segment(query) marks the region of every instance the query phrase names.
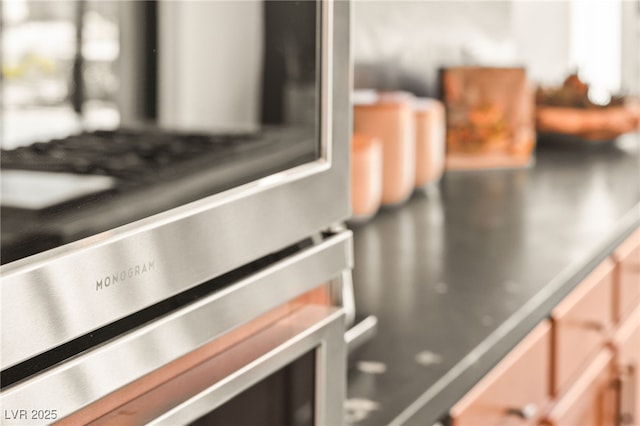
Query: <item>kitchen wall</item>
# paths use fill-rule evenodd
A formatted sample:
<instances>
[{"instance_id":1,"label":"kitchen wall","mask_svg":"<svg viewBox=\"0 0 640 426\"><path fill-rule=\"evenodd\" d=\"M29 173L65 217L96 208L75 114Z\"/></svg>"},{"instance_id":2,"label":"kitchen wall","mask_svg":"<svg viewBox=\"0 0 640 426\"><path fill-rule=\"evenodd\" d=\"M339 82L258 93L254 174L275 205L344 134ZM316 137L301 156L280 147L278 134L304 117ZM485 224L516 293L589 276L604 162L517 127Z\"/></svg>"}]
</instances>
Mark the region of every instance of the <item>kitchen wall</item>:
<instances>
[{"instance_id":1,"label":"kitchen wall","mask_svg":"<svg viewBox=\"0 0 640 426\"><path fill-rule=\"evenodd\" d=\"M458 2L440 1L379 1L357 0L354 4L353 34L356 87L372 87L384 89L404 89L423 95L435 95L438 67L468 64L509 64L515 61L515 45L510 37L509 19L511 7L509 1L489 2L467 1Z\"/></svg>"},{"instance_id":2,"label":"kitchen wall","mask_svg":"<svg viewBox=\"0 0 640 426\"><path fill-rule=\"evenodd\" d=\"M621 65L622 47L621 43L622 5L620 1L599 1L593 2L573 1L571 5L571 60L580 70L586 80L598 83L596 95L606 97L609 92L613 93L620 91L622 74ZM636 49L640 48L637 44Z\"/></svg>"},{"instance_id":3,"label":"kitchen wall","mask_svg":"<svg viewBox=\"0 0 640 426\"><path fill-rule=\"evenodd\" d=\"M626 1L622 3L622 8L621 12L622 18L622 26L621 30L622 38L622 71L621 84L624 89L629 92L640 96L640 0Z\"/></svg>"},{"instance_id":4,"label":"kitchen wall","mask_svg":"<svg viewBox=\"0 0 640 426\"><path fill-rule=\"evenodd\" d=\"M530 76L536 81L545 84L560 84L566 75L579 67L581 71L590 82L606 91L618 91L626 80L622 80L622 58L639 49L637 35L635 40L627 38L623 42L621 29L622 7L631 8L617 0L603 2L559 1L381 1L356 0L354 6L354 51L356 87L409 90L417 94L433 96L437 94L438 68L445 66L470 65L525 66ZM635 4L633 0L625 2Z\"/></svg>"},{"instance_id":5,"label":"kitchen wall","mask_svg":"<svg viewBox=\"0 0 640 426\"><path fill-rule=\"evenodd\" d=\"M560 84L568 73L574 71L571 61L571 22L572 4L568 1L518 1L510 3L509 28L516 47L518 57L527 68L528 75L534 80L544 84Z\"/></svg>"}]
</instances>

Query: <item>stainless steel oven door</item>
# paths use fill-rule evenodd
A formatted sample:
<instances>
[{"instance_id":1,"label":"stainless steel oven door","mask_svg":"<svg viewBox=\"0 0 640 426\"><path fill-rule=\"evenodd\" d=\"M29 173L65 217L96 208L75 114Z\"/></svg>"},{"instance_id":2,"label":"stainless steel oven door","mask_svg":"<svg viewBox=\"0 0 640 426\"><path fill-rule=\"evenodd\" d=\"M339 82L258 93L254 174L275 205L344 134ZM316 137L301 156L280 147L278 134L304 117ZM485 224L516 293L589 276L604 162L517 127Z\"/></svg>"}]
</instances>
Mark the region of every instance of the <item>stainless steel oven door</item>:
<instances>
[{"instance_id":1,"label":"stainless steel oven door","mask_svg":"<svg viewBox=\"0 0 640 426\"><path fill-rule=\"evenodd\" d=\"M313 418L312 425L338 425L343 423L343 409L346 381L346 350L344 338L344 316L338 309L328 307L310 306L302 309L290 316L238 345L209 363L225 367L215 370L210 386L206 388L150 421L150 425L185 425L202 418L230 400L239 397L245 391L308 353L313 352L315 356L315 364L313 373L312 408L303 411ZM268 424L268 419L255 417L253 424ZM131 409L123 408L123 416L130 415ZM251 405L244 404L243 410L252 410ZM166 395L170 390L168 385L162 392ZM118 416L109 419L118 424ZM286 417L295 417L295 413L287 413ZM300 422L305 424L304 413ZM240 360L249 360L247 364ZM293 395L282 395L286 398Z\"/></svg>"},{"instance_id":2,"label":"stainless steel oven door","mask_svg":"<svg viewBox=\"0 0 640 426\"><path fill-rule=\"evenodd\" d=\"M56 419L14 418L12 424L49 423L86 409L145 377L155 374L217 340L226 334L323 284L340 280L343 272L352 268L352 243L350 231L343 231L279 261L262 270L181 308L2 390L0 400L3 412L12 413L34 410L55 410ZM188 398L190 404L209 406L210 394L215 401L221 401L306 352L316 351L316 402L317 424L339 424L342 420L334 421L340 413L346 377L346 354L344 309L325 306L312 306L298 310L240 344L213 362L211 382ZM149 421L175 408L170 403L145 421ZM169 412L181 419L181 410ZM226 359L227 368L220 364L219 359Z\"/></svg>"},{"instance_id":3,"label":"stainless steel oven door","mask_svg":"<svg viewBox=\"0 0 640 426\"><path fill-rule=\"evenodd\" d=\"M344 313L339 309L327 306L307 305L218 355L208 358L191 369L132 400L122 400L119 408L87 423L94 426L105 425L204 425L231 424L238 425L338 425L343 423L343 408L346 385L346 344L344 338ZM38 424L58 420L61 425L76 424L82 413L76 413L75 418L59 419L60 412L50 408L25 408L36 406L31 402L24 405L29 422L5 416L7 424ZM303 364L308 371L297 368L289 372L289 382L298 382L297 389L290 385L282 389L278 382L269 381L270 377L298 362L303 357L311 359ZM261 401L245 393L260 385L268 387L261 392L269 407L260 411ZM38 412L55 413L44 420L36 417ZM291 399L301 399L293 392L304 394L304 399L292 405ZM291 373L308 378L300 387L302 377L291 377ZM8 413L20 413L17 409L8 409ZM201 323L195 327L205 328L206 324ZM89 406L84 409L90 411L93 407ZM227 408L233 402L235 407Z\"/></svg>"},{"instance_id":4,"label":"stainless steel oven door","mask_svg":"<svg viewBox=\"0 0 640 426\"><path fill-rule=\"evenodd\" d=\"M321 1L322 16L320 133L321 147L319 159L159 214L44 252L4 265L0 268L1 282L1 366L3 370L185 290L326 229L349 216L349 153L350 119L349 2ZM73 226L81 227L87 218L79 217Z\"/></svg>"}]
</instances>

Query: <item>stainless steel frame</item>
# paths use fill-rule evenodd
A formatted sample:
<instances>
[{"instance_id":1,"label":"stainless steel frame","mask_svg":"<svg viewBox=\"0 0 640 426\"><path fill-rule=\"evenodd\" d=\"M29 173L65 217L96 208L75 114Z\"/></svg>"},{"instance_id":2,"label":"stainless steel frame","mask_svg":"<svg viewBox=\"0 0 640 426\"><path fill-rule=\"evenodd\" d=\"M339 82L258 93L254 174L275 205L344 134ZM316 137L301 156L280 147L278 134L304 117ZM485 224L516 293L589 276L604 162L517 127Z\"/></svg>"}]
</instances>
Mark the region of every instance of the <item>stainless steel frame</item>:
<instances>
[{"instance_id":1,"label":"stainless steel frame","mask_svg":"<svg viewBox=\"0 0 640 426\"><path fill-rule=\"evenodd\" d=\"M350 4L342 1L322 1L321 158L315 162L303 165L198 201L1 267L1 343L0 358L3 370L72 339L162 300L320 231L348 217L350 208L348 179L349 165L350 107L348 94L350 89L349 38ZM108 277L125 277L118 283L105 286ZM74 402L78 396L68 395ZM147 272L138 274L146 266Z\"/></svg>"},{"instance_id":2,"label":"stainless steel frame","mask_svg":"<svg viewBox=\"0 0 640 426\"><path fill-rule=\"evenodd\" d=\"M352 267L352 243L350 231L344 231L302 252L277 262L263 271L118 338L12 387L0 393L0 405L5 410L16 410L27 407L55 409L60 419L125 386L215 339L221 335L322 284L341 276L342 272ZM325 376L329 382L323 385L333 393L320 407L327 407L327 419L332 419L343 409L337 399L344 396L343 386L347 376L343 364L346 360L346 344L344 340L344 309L339 309L330 316L330 323L339 314L339 325L317 333L331 340L330 346L322 346L320 364L330 363L330 376ZM300 336L311 336L305 342L317 342L316 329L312 327ZM335 422L321 422L317 424L341 424L341 420ZM286 347L299 345L292 341ZM336 403L341 407L336 412ZM299 327L293 320L292 326ZM310 323L302 320L301 325Z\"/></svg>"},{"instance_id":3,"label":"stainless steel frame","mask_svg":"<svg viewBox=\"0 0 640 426\"><path fill-rule=\"evenodd\" d=\"M339 425L344 422L343 405L346 391L346 348L344 340L344 313L334 308L310 306L302 309L286 319L245 341L220 356L219 365L233 364L233 359L254 352L265 340L274 347L267 352L256 354L252 362L237 369L232 369L222 378L198 394L153 420L149 425L177 425L189 423L208 413L239 394L312 350L316 352L316 382L314 412L316 425ZM282 328L286 329L287 334L280 333ZM334 374L343 371L345 374Z\"/></svg>"}]
</instances>

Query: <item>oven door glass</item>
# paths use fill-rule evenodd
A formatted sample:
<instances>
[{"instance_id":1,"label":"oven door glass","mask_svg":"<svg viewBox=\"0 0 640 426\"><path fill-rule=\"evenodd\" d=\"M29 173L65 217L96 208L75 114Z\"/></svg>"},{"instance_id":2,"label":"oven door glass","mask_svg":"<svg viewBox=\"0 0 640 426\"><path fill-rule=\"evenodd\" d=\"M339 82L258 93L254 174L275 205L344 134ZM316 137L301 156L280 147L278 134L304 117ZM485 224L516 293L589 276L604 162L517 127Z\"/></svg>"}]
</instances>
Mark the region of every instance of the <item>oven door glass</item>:
<instances>
[{"instance_id":1,"label":"oven door glass","mask_svg":"<svg viewBox=\"0 0 640 426\"><path fill-rule=\"evenodd\" d=\"M52 1L3 2L2 27L1 131L2 165L2 263L6 263L126 224L321 158L320 136L322 15L320 2L296 1Z\"/></svg>"},{"instance_id":2,"label":"oven door glass","mask_svg":"<svg viewBox=\"0 0 640 426\"><path fill-rule=\"evenodd\" d=\"M310 352L259 382L216 409L189 423L189 426L254 426L258 424L266 426L314 426L315 376L315 352Z\"/></svg>"}]
</instances>

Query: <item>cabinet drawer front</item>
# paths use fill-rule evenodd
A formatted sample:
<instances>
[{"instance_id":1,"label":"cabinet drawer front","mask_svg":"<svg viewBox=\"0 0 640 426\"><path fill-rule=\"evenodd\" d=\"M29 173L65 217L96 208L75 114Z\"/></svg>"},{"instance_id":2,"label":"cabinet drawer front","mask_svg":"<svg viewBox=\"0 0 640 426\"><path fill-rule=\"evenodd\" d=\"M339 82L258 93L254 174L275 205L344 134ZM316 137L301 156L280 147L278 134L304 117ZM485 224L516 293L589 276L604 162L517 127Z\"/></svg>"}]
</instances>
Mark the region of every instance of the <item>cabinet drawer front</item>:
<instances>
[{"instance_id":1,"label":"cabinet drawer front","mask_svg":"<svg viewBox=\"0 0 640 426\"><path fill-rule=\"evenodd\" d=\"M616 390L614 382L613 355L609 349L603 349L587 367L552 409L544 424L556 426L614 426L616 422Z\"/></svg>"},{"instance_id":2,"label":"cabinet drawer front","mask_svg":"<svg viewBox=\"0 0 640 426\"><path fill-rule=\"evenodd\" d=\"M636 310L630 315L629 315L616 334L614 339L617 350L617 361L622 364L626 364L631 365L640 363L640 306L638 306Z\"/></svg>"},{"instance_id":3,"label":"cabinet drawer front","mask_svg":"<svg viewBox=\"0 0 640 426\"><path fill-rule=\"evenodd\" d=\"M617 264L615 287L615 291L616 297L614 301L615 305L615 313L616 321L621 321L629 315L640 302L640 228L621 245L615 252L613 257Z\"/></svg>"},{"instance_id":4,"label":"cabinet drawer front","mask_svg":"<svg viewBox=\"0 0 640 426\"><path fill-rule=\"evenodd\" d=\"M554 323L554 342L552 392L554 396L559 395L584 368L607 340L611 327L613 316L612 288L613 276L613 262L606 259L566 298L552 311L552 319Z\"/></svg>"},{"instance_id":5,"label":"cabinet drawer front","mask_svg":"<svg viewBox=\"0 0 640 426\"><path fill-rule=\"evenodd\" d=\"M616 334L614 341L617 352L616 357L617 372L620 383L619 407L621 418L621 424L626 425L636 425L640 424L640 307L637 307L635 311L629 315Z\"/></svg>"},{"instance_id":6,"label":"cabinet drawer front","mask_svg":"<svg viewBox=\"0 0 640 426\"><path fill-rule=\"evenodd\" d=\"M549 375L551 347L551 326L547 320L539 325L486 376L451 409L452 426L503 425L536 425L540 413L549 400Z\"/></svg>"}]
</instances>

